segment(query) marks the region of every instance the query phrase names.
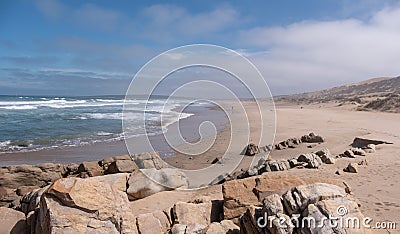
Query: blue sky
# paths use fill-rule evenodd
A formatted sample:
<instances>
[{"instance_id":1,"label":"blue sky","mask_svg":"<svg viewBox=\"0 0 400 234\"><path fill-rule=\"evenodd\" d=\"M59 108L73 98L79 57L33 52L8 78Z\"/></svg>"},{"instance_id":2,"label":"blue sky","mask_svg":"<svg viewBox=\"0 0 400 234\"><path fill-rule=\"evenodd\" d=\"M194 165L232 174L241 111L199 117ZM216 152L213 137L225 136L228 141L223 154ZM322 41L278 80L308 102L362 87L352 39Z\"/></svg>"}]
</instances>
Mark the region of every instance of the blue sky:
<instances>
[{"instance_id":1,"label":"blue sky","mask_svg":"<svg viewBox=\"0 0 400 234\"><path fill-rule=\"evenodd\" d=\"M274 95L311 91L382 76L399 76L398 63L400 56L400 1L386 0L372 0L250 1L95 1L23 0L9 1L0 2L0 94L21 95L75 95L124 94L133 76L148 60L166 50L187 44L204 43L215 44L239 51L253 62L263 74Z\"/></svg>"}]
</instances>

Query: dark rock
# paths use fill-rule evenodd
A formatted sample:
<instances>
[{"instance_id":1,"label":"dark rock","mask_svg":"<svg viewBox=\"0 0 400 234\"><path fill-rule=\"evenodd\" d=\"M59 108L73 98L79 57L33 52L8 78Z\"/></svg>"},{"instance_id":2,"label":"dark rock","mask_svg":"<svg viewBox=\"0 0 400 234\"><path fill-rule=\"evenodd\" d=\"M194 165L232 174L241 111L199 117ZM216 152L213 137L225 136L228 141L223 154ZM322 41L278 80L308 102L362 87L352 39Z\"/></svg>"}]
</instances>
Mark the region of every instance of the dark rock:
<instances>
[{"instance_id":1,"label":"dark rock","mask_svg":"<svg viewBox=\"0 0 400 234\"><path fill-rule=\"evenodd\" d=\"M215 164L220 162L220 159L219 158L215 158L211 163L211 164Z\"/></svg>"},{"instance_id":2,"label":"dark rock","mask_svg":"<svg viewBox=\"0 0 400 234\"><path fill-rule=\"evenodd\" d=\"M342 155L343 157L354 158L355 158L355 156L352 150L346 150Z\"/></svg>"},{"instance_id":3,"label":"dark rock","mask_svg":"<svg viewBox=\"0 0 400 234\"><path fill-rule=\"evenodd\" d=\"M313 153L307 153L309 154L304 154L300 155L297 159L298 162L306 162L307 164L306 168L319 168L322 164L322 159L321 161L320 157Z\"/></svg>"},{"instance_id":4,"label":"dark rock","mask_svg":"<svg viewBox=\"0 0 400 234\"><path fill-rule=\"evenodd\" d=\"M352 148L351 150L354 154L355 155L362 156L366 156L366 152L362 149L358 148Z\"/></svg>"},{"instance_id":5,"label":"dark rock","mask_svg":"<svg viewBox=\"0 0 400 234\"><path fill-rule=\"evenodd\" d=\"M255 154L259 153L259 149L258 146L254 145L256 144L250 143L249 146L248 144L244 150L244 155L250 156L254 156Z\"/></svg>"},{"instance_id":6,"label":"dark rock","mask_svg":"<svg viewBox=\"0 0 400 234\"><path fill-rule=\"evenodd\" d=\"M303 142L310 143L320 143L324 142L324 140L322 136L316 135L313 133L308 134L310 135L305 135L301 137L301 141Z\"/></svg>"},{"instance_id":7,"label":"dark rock","mask_svg":"<svg viewBox=\"0 0 400 234\"><path fill-rule=\"evenodd\" d=\"M365 139L365 138L356 137L351 145L352 147L356 147L361 148L365 147L370 144L376 145L385 144L393 144L393 143L380 140Z\"/></svg>"},{"instance_id":8,"label":"dark rock","mask_svg":"<svg viewBox=\"0 0 400 234\"><path fill-rule=\"evenodd\" d=\"M345 172L354 173L358 173L358 164L356 163L349 163L348 165L344 170Z\"/></svg>"},{"instance_id":9,"label":"dark rock","mask_svg":"<svg viewBox=\"0 0 400 234\"><path fill-rule=\"evenodd\" d=\"M104 173L106 174L123 173L129 173L139 169L138 168L137 165L131 160L117 160L111 163L110 164L107 169Z\"/></svg>"},{"instance_id":10,"label":"dark rock","mask_svg":"<svg viewBox=\"0 0 400 234\"><path fill-rule=\"evenodd\" d=\"M77 172L81 174L79 175L83 178L97 176L103 175L103 169L99 164L99 163L94 161L92 162L84 162L79 165L78 170Z\"/></svg>"}]
</instances>

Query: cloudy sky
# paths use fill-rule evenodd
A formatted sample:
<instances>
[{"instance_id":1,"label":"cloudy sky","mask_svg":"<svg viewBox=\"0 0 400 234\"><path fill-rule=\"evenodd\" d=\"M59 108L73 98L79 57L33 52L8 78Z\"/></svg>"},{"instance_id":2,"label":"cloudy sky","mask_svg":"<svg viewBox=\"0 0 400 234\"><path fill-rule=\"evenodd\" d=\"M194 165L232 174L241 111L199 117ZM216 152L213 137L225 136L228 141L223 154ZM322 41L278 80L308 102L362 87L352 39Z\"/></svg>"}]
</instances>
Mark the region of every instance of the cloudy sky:
<instances>
[{"instance_id":1,"label":"cloudy sky","mask_svg":"<svg viewBox=\"0 0 400 234\"><path fill-rule=\"evenodd\" d=\"M400 2L391 0L370 0L250 1L158 1L108 1L6 0L0 2L0 94L21 95L75 95L124 94L132 78L147 61L162 52L178 46L200 43L215 44L239 51L254 63L262 73L274 95L286 94L317 90L376 77L399 75L400 47Z\"/></svg>"}]
</instances>

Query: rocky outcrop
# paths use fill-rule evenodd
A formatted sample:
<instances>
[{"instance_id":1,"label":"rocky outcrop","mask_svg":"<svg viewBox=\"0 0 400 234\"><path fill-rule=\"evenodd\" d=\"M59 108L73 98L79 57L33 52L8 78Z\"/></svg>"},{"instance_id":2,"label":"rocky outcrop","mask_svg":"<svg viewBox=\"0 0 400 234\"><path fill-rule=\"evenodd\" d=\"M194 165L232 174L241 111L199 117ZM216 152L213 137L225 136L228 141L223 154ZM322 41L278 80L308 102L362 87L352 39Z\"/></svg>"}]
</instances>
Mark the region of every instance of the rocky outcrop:
<instances>
[{"instance_id":1,"label":"rocky outcrop","mask_svg":"<svg viewBox=\"0 0 400 234\"><path fill-rule=\"evenodd\" d=\"M246 212L248 207L252 205L258 207L262 206L262 202L264 198L274 193L281 194L281 195L290 188L295 186L318 182L322 182L329 183L345 187L344 186L343 182L335 180L331 180L323 178L302 178L295 176L271 173L265 173L261 175L239 180L232 180L227 182L222 185L222 191L224 199L224 219L232 220L235 224L239 224L239 217Z\"/></svg>"},{"instance_id":2,"label":"rocky outcrop","mask_svg":"<svg viewBox=\"0 0 400 234\"><path fill-rule=\"evenodd\" d=\"M359 169L358 171L358 164L356 163L349 163L347 167L345 168L344 169L345 172L356 173L358 173Z\"/></svg>"},{"instance_id":3,"label":"rocky outcrop","mask_svg":"<svg viewBox=\"0 0 400 234\"><path fill-rule=\"evenodd\" d=\"M9 206L10 202L13 207L22 197L24 195L29 192L29 190L45 186L57 180L66 176L67 172L66 167L60 164L44 163L35 166L29 165L10 166L6 167L0 168L0 206Z\"/></svg>"},{"instance_id":4,"label":"rocky outcrop","mask_svg":"<svg viewBox=\"0 0 400 234\"><path fill-rule=\"evenodd\" d=\"M329 150L329 149L325 148L327 149L324 149L320 150L315 153L317 155L321 158L322 162L326 164L333 164L337 161L336 160L332 155Z\"/></svg>"},{"instance_id":5,"label":"rocky outcrop","mask_svg":"<svg viewBox=\"0 0 400 234\"><path fill-rule=\"evenodd\" d=\"M387 144L393 144L393 143L380 140L367 139L365 138L356 137L351 145L352 147L356 147L361 148L368 146L370 144L374 145Z\"/></svg>"},{"instance_id":6,"label":"rocky outcrop","mask_svg":"<svg viewBox=\"0 0 400 234\"><path fill-rule=\"evenodd\" d=\"M243 155L250 156L254 156L254 155L259 153L260 151L258 146L252 143L251 143L247 145L244 149L242 153Z\"/></svg>"},{"instance_id":7,"label":"rocky outcrop","mask_svg":"<svg viewBox=\"0 0 400 234\"><path fill-rule=\"evenodd\" d=\"M78 170L79 175L81 178L85 178L90 177L103 175L104 173L104 169L100 166L98 162L97 162L91 161L93 162L83 162L79 165Z\"/></svg>"},{"instance_id":8,"label":"rocky outcrop","mask_svg":"<svg viewBox=\"0 0 400 234\"><path fill-rule=\"evenodd\" d=\"M181 171L177 169L169 168L163 168L158 170L154 168L144 169L132 172L128 181L128 186L127 193L130 200L135 200L143 198L162 191L166 191L175 189L180 188L188 188L188 181L185 174ZM163 184L156 183L158 182Z\"/></svg>"},{"instance_id":9,"label":"rocky outcrop","mask_svg":"<svg viewBox=\"0 0 400 234\"><path fill-rule=\"evenodd\" d=\"M133 160L140 169L147 169L154 168L159 169L168 167L168 163L167 165L163 160L162 161L158 152L147 152L145 153L135 154L131 156Z\"/></svg>"},{"instance_id":10,"label":"rocky outcrop","mask_svg":"<svg viewBox=\"0 0 400 234\"><path fill-rule=\"evenodd\" d=\"M3 234L10 233L19 233L23 234L24 233L28 233L28 226L26 225L26 221L25 216L23 213L10 208L0 207L0 224L1 222L0 229L0 233L5 233Z\"/></svg>"},{"instance_id":11,"label":"rocky outcrop","mask_svg":"<svg viewBox=\"0 0 400 234\"><path fill-rule=\"evenodd\" d=\"M292 138L288 139L284 141L280 142L277 144L276 144L274 148L277 150L282 150L288 148L295 148L302 143L300 139L295 138Z\"/></svg>"},{"instance_id":12,"label":"rocky outcrop","mask_svg":"<svg viewBox=\"0 0 400 234\"><path fill-rule=\"evenodd\" d=\"M310 134L302 136L301 139L302 142L309 143L323 143L325 141L323 137L315 134L314 133L310 133Z\"/></svg>"},{"instance_id":13,"label":"rocky outcrop","mask_svg":"<svg viewBox=\"0 0 400 234\"><path fill-rule=\"evenodd\" d=\"M173 215L174 225L185 226L185 233L205 233L208 229L211 222L211 217L212 205L211 201L206 201L201 203L193 203L179 202L174 205L173 210Z\"/></svg>"},{"instance_id":14,"label":"rocky outcrop","mask_svg":"<svg viewBox=\"0 0 400 234\"><path fill-rule=\"evenodd\" d=\"M79 178L64 178L57 181L52 185L48 189L42 196L39 211L35 213L35 229L36 233L56 233L63 232L86 233L90 232L101 233L137 233L136 219L129 210L129 202L126 194L116 187L112 181L117 181L121 179L117 174L118 178L114 180L109 178L104 180L100 177L83 179Z\"/></svg>"},{"instance_id":15,"label":"rocky outcrop","mask_svg":"<svg viewBox=\"0 0 400 234\"><path fill-rule=\"evenodd\" d=\"M322 165L322 161L320 157L317 155L313 153L307 153L309 154L304 154L300 155L297 159L298 162L303 162L307 163L306 167L309 168L318 168Z\"/></svg>"},{"instance_id":16,"label":"rocky outcrop","mask_svg":"<svg viewBox=\"0 0 400 234\"><path fill-rule=\"evenodd\" d=\"M224 220L220 222L215 222L211 223L206 233L207 234L240 234L240 230L239 226L235 225L232 221L228 220Z\"/></svg>"},{"instance_id":17,"label":"rocky outcrop","mask_svg":"<svg viewBox=\"0 0 400 234\"><path fill-rule=\"evenodd\" d=\"M359 205L351 195L347 194L344 188L335 185L324 183L313 183L297 186L289 189L283 195L273 194L265 197L262 205L256 206L248 206L245 213L240 218L240 225L241 233L338 233L369 233L363 226L358 227L346 226L335 226L329 225L329 218L359 218L360 221L364 218L359 209Z\"/></svg>"}]
</instances>

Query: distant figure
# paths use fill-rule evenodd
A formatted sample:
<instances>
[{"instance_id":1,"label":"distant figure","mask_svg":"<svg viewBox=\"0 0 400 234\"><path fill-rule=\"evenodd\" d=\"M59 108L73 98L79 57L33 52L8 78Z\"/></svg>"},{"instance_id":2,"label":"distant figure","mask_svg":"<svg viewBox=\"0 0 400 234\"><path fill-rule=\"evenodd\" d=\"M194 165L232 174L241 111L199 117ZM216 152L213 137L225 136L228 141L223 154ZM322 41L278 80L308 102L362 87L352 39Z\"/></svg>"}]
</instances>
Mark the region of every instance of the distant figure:
<instances>
[{"instance_id":1,"label":"distant figure","mask_svg":"<svg viewBox=\"0 0 400 234\"><path fill-rule=\"evenodd\" d=\"M303 106L301 106L301 109L303 109Z\"/></svg>"}]
</instances>

